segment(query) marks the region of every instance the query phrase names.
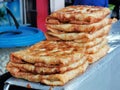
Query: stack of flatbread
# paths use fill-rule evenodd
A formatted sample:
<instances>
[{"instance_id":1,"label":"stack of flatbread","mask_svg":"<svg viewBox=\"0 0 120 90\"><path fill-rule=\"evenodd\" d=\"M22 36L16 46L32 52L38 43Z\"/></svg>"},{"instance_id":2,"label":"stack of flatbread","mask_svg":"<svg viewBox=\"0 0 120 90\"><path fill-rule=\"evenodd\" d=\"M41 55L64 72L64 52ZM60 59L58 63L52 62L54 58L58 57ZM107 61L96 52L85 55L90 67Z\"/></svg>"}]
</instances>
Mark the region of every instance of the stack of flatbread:
<instances>
[{"instance_id":1,"label":"stack of flatbread","mask_svg":"<svg viewBox=\"0 0 120 90\"><path fill-rule=\"evenodd\" d=\"M13 76L17 78L22 78L31 81L36 82L40 82L49 85L63 85L70 80L77 76L81 74L85 71L89 64L89 63L86 58L87 58L84 53L85 51L85 47L84 49L77 46L72 42L65 42L47 41L43 41L39 43L28 48L27 49L11 53L9 62L7 65L7 69Z\"/></svg>"},{"instance_id":2,"label":"stack of flatbread","mask_svg":"<svg viewBox=\"0 0 120 90\"><path fill-rule=\"evenodd\" d=\"M48 16L46 20L46 26L48 31L46 33L47 40L54 40L61 41L59 40L68 41L72 41L76 43L78 43L79 46L87 48L86 49L86 55L88 56L88 60L91 64L92 63L98 60L102 57L107 54L107 52L109 49L109 47L107 43L108 42L106 38L110 30L111 26L111 24L115 22L117 20L115 19L110 19L106 17L109 15L110 11L108 8L95 6L89 6L79 5L77 6L69 6L55 12Z\"/></svg>"},{"instance_id":3,"label":"stack of flatbread","mask_svg":"<svg viewBox=\"0 0 120 90\"><path fill-rule=\"evenodd\" d=\"M19 51L11 53L10 58L10 60L6 67L7 67L7 69L14 77L18 78L22 78L31 81L36 82L40 82L49 85L63 85L69 81L70 80L83 73L87 69L88 65L98 60L102 57L106 55L109 48L108 43L107 45L108 40L106 38L110 30L111 24L116 21L115 20L106 18L110 11L108 8L93 6L69 6L64 8L53 13L47 17L46 22L47 32L45 33L47 40L43 41L32 46L24 50Z\"/></svg>"}]
</instances>

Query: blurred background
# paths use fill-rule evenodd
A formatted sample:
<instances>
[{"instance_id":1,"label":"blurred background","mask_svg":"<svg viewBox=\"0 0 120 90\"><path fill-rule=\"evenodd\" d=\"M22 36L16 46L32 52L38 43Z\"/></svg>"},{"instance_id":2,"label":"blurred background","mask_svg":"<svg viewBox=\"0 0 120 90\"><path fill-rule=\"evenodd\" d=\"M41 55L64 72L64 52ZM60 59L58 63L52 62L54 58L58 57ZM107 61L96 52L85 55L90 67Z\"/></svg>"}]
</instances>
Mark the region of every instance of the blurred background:
<instances>
[{"instance_id":1,"label":"blurred background","mask_svg":"<svg viewBox=\"0 0 120 90\"><path fill-rule=\"evenodd\" d=\"M9 25L13 24L13 21L11 19L6 13L4 6L7 6L12 12L16 18L18 22L22 25L30 25L34 27L36 27L40 25L36 23L38 23L37 20L39 19L40 22L40 19L39 18L42 18L41 16L42 16L43 15L43 18L46 16L45 14L49 14L51 13L50 1L51 2L57 2L54 0L43 0L45 1L41 0L0 0L0 26L5 25ZM116 17L115 18L119 19L120 17L120 0L109 0L109 6L108 6L111 10L112 12L110 17L112 18ZM65 6L73 5L75 1L81 1L79 0L62 0L60 1L65 1ZM41 14L41 13L43 14L42 15ZM46 11L43 11L44 10ZM44 14L43 13L46 13ZM38 16L40 17L37 17Z\"/></svg>"}]
</instances>

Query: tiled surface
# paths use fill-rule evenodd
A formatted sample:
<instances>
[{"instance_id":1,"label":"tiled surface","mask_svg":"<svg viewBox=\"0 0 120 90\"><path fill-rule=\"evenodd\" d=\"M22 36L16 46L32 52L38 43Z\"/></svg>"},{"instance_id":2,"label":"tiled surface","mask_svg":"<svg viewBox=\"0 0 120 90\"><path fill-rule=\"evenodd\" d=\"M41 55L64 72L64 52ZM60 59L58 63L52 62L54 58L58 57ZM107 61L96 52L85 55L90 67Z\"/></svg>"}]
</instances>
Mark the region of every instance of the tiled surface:
<instances>
[{"instance_id":1,"label":"tiled surface","mask_svg":"<svg viewBox=\"0 0 120 90\"><path fill-rule=\"evenodd\" d=\"M2 49L4 48L0 49L0 75L1 75L6 72L6 65L9 60L9 56L11 52L17 51L25 48L26 47L21 48L14 48Z\"/></svg>"}]
</instances>

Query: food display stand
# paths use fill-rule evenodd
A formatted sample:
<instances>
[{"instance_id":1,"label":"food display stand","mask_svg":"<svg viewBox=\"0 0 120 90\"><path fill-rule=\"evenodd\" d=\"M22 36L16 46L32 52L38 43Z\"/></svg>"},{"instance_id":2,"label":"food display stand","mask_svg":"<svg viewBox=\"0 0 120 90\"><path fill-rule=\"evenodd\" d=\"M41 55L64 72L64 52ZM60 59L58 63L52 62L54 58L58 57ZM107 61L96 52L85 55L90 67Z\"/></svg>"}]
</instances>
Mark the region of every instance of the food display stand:
<instances>
[{"instance_id":1,"label":"food display stand","mask_svg":"<svg viewBox=\"0 0 120 90\"><path fill-rule=\"evenodd\" d=\"M110 47L111 47L107 55L102 58L98 61L93 64L91 64L88 68L86 72L73 79L63 86L57 86L51 87L53 86L48 86L38 83L29 82L25 80L13 78L14 77L9 76L7 80L3 82L4 84L4 89L2 90L9 90L10 86L27 87L28 83L31 89L46 90L52 89L53 90L120 90L120 84L119 86L120 81L120 77L119 79L120 73L120 29L120 21L119 21L112 25L111 31L108 37Z\"/></svg>"}]
</instances>

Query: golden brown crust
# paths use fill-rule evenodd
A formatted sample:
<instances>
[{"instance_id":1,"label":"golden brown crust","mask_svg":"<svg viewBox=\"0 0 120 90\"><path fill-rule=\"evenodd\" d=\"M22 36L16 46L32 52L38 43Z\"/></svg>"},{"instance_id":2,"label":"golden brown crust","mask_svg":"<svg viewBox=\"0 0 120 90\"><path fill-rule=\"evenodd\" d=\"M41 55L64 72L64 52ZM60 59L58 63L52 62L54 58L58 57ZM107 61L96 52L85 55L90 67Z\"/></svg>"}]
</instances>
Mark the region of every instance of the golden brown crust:
<instances>
[{"instance_id":1,"label":"golden brown crust","mask_svg":"<svg viewBox=\"0 0 120 90\"><path fill-rule=\"evenodd\" d=\"M46 40L53 41L59 41L62 40L58 38L48 34L48 33L45 32L44 34L46 38Z\"/></svg>"},{"instance_id":2,"label":"golden brown crust","mask_svg":"<svg viewBox=\"0 0 120 90\"><path fill-rule=\"evenodd\" d=\"M107 25L111 24L116 20L112 19L106 18L104 19L99 22L91 24L86 25L72 24L69 23L65 24L61 24L57 25L53 24L46 24L46 26L47 30L52 31L57 31L70 32L94 32L102 28Z\"/></svg>"},{"instance_id":3,"label":"golden brown crust","mask_svg":"<svg viewBox=\"0 0 120 90\"><path fill-rule=\"evenodd\" d=\"M92 40L93 41L82 42L72 41L75 43L79 43L77 44L81 47L85 47L87 49L95 46L101 43L106 37L107 36L101 36L103 37L99 37Z\"/></svg>"},{"instance_id":4,"label":"golden brown crust","mask_svg":"<svg viewBox=\"0 0 120 90\"><path fill-rule=\"evenodd\" d=\"M30 48L23 50L12 53L11 54L11 60L12 60L16 61L13 59L18 58L16 59L20 61L18 62L25 61L23 62L34 63L32 64L37 63L43 63L49 65L66 65L70 63L68 62L74 62L80 60L81 58L84 54L84 52L85 48L81 48L77 46L74 46L74 43L72 46L71 42L64 42L48 41L43 41L39 43L30 47Z\"/></svg>"},{"instance_id":5,"label":"golden brown crust","mask_svg":"<svg viewBox=\"0 0 120 90\"><path fill-rule=\"evenodd\" d=\"M67 21L67 23L74 20L79 21L83 22L82 21L89 23L92 23L97 22L106 17L110 12L111 11L107 8L95 6L89 6L85 5L87 6L83 5L78 5L76 6L69 6L57 11L52 13L49 17L49 19L48 17L46 21L48 24L51 17L53 21L53 19L58 20L61 22L62 22L66 23Z\"/></svg>"},{"instance_id":6,"label":"golden brown crust","mask_svg":"<svg viewBox=\"0 0 120 90\"><path fill-rule=\"evenodd\" d=\"M66 66L60 66L48 67L46 66L47 67L43 66L40 65L39 67L39 64L35 65L29 64L28 63L22 64L11 62L8 63L9 68L10 67L14 67L18 68L22 71L24 72L28 72L36 74L43 74L41 75L45 74L44 75L48 74L52 74L63 73L65 72L73 69L76 68L81 65L86 61L86 57L82 57L84 58L81 58L81 60L79 60L76 62L70 64Z\"/></svg>"},{"instance_id":7,"label":"golden brown crust","mask_svg":"<svg viewBox=\"0 0 120 90\"><path fill-rule=\"evenodd\" d=\"M20 71L20 69L15 67L11 67L7 66L7 69L14 77L19 78L25 79L29 81L35 82L39 82L49 85L55 85L53 86L58 85L63 85L69 81L70 80L81 74L86 70L88 66L88 62L86 61L84 64L79 66L79 67L72 70L66 72L62 74L58 74L44 75L29 73Z\"/></svg>"},{"instance_id":8,"label":"golden brown crust","mask_svg":"<svg viewBox=\"0 0 120 90\"><path fill-rule=\"evenodd\" d=\"M78 40L86 38L86 39L91 40L96 39L94 38L100 37L104 35L109 33L111 26L112 25L108 25L106 26L101 29L96 31L97 32L91 33L83 33L85 32L77 33L74 32L70 33L66 33L58 31L54 32L48 31L47 34L48 34L55 37L60 38L62 40Z\"/></svg>"},{"instance_id":9,"label":"golden brown crust","mask_svg":"<svg viewBox=\"0 0 120 90\"><path fill-rule=\"evenodd\" d=\"M86 54L93 54L100 50L101 50L101 48L107 44L108 40L106 39L107 38L103 39L103 41L97 45L90 48L87 48L86 50Z\"/></svg>"},{"instance_id":10,"label":"golden brown crust","mask_svg":"<svg viewBox=\"0 0 120 90\"><path fill-rule=\"evenodd\" d=\"M104 45L106 46L102 46L104 47L102 48L97 52L93 54L88 54L88 59L87 59L89 62L91 64L97 61L101 58L105 56L107 53L110 47L108 45Z\"/></svg>"},{"instance_id":11,"label":"golden brown crust","mask_svg":"<svg viewBox=\"0 0 120 90\"><path fill-rule=\"evenodd\" d=\"M94 24L100 22L101 20L97 22L91 23L86 22L82 21L83 22L79 21L73 21L75 20L71 21L70 20L70 24L73 24L84 25ZM118 20L115 18L111 19L108 19L111 21L108 23L114 23ZM105 25L106 22L108 21L104 22ZM103 17L102 21L104 19ZM109 17L104 17L107 18ZM55 22L54 23L55 25ZM61 22L61 24L62 24L62 23Z\"/></svg>"}]
</instances>

